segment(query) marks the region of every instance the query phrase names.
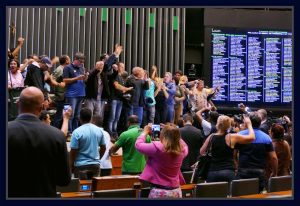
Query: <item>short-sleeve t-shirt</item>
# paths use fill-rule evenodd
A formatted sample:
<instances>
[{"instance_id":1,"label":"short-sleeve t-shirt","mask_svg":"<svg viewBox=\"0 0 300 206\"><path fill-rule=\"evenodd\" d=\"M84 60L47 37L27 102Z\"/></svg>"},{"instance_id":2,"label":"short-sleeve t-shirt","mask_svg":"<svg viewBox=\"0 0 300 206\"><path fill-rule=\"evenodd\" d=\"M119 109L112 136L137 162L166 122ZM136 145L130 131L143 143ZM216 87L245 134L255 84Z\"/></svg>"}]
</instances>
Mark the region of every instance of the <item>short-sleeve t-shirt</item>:
<instances>
[{"instance_id":1,"label":"short-sleeve t-shirt","mask_svg":"<svg viewBox=\"0 0 300 206\"><path fill-rule=\"evenodd\" d=\"M270 152L274 151L273 145L272 142L271 137L260 130L258 129L254 129L255 137L255 139L252 143L248 144L236 144L234 148L239 150L239 168L246 168L261 169L265 169L266 165L266 163L267 153ZM249 130L244 130L239 132L239 134L245 135L249 135Z\"/></svg>"},{"instance_id":2,"label":"short-sleeve t-shirt","mask_svg":"<svg viewBox=\"0 0 300 206\"><path fill-rule=\"evenodd\" d=\"M137 173L142 172L144 168L146 163L145 156L137 151L135 147L135 143L137 139L140 135L142 131L138 125L133 125L129 127L129 129L121 134L118 140L115 144L119 147L122 147L123 152L122 171L124 172L128 172ZM149 136L147 136L146 141L147 143L151 142L151 140Z\"/></svg>"},{"instance_id":3,"label":"short-sleeve t-shirt","mask_svg":"<svg viewBox=\"0 0 300 206\"><path fill-rule=\"evenodd\" d=\"M79 166L95 164L100 164L99 146L101 145L105 145L105 141L104 139L102 130L98 127L93 124L89 123L88 123L81 126L74 130L71 137L70 148L73 149L78 149L78 154L75 161L75 166Z\"/></svg>"},{"instance_id":4,"label":"short-sleeve t-shirt","mask_svg":"<svg viewBox=\"0 0 300 206\"><path fill-rule=\"evenodd\" d=\"M66 90L65 97L85 97L85 84L83 80L78 80L74 82L66 85ZM63 69L63 78L73 78L84 74L84 68L75 66L76 65L70 64Z\"/></svg>"}]
</instances>

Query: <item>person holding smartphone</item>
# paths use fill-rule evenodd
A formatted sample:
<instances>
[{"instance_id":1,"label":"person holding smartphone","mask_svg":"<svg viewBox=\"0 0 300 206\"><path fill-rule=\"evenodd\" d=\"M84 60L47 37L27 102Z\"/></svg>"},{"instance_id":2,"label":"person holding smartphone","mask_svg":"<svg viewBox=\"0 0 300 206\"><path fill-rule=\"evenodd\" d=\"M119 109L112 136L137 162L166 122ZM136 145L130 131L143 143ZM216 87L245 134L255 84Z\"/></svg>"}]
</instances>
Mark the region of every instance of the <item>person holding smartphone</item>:
<instances>
[{"instance_id":1,"label":"person holding smartphone","mask_svg":"<svg viewBox=\"0 0 300 206\"><path fill-rule=\"evenodd\" d=\"M185 183L185 182L180 170L181 165L184 158L188 153L188 147L182 139L178 128L173 124L168 124L164 126L160 133L159 137L160 141L154 141L150 143L146 143L146 136L152 133L152 125L150 124L146 126L145 125L144 130L141 134L137 139L135 143L135 147L139 153L145 154L148 157L145 168L140 176L141 180L149 182L151 185L151 190L149 194L149 198L178 198L182 197L182 193L180 185Z\"/></svg>"}]
</instances>

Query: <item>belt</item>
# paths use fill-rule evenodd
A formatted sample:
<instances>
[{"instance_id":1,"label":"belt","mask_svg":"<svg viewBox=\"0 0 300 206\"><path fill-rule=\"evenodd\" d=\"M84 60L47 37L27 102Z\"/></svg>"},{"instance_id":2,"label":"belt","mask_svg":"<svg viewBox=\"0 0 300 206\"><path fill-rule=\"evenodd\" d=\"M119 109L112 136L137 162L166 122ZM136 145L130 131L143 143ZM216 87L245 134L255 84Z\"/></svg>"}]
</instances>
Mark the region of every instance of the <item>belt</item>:
<instances>
[{"instance_id":1,"label":"belt","mask_svg":"<svg viewBox=\"0 0 300 206\"><path fill-rule=\"evenodd\" d=\"M173 190L179 188L177 187L171 187L159 185L151 183L151 188L155 188L167 190Z\"/></svg>"}]
</instances>

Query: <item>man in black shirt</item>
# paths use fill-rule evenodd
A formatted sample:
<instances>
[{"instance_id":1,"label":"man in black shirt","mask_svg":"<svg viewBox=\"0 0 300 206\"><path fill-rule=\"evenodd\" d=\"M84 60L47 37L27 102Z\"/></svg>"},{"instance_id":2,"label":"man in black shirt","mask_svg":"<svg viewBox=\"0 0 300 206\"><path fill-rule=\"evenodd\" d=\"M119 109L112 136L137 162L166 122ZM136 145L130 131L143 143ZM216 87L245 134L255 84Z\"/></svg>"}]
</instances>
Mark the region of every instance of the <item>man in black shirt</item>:
<instances>
[{"instance_id":1,"label":"man in black shirt","mask_svg":"<svg viewBox=\"0 0 300 206\"><path fill-rule=\"evenodd\" d=\"M19 101L19 108L20 114L15 120L8 123L8 162L8 197L56 197L56 185L60 186L64 186L68 185L71 179L71 175L70 171L68 153L66 145L66 140L64 134L56 128L41 122L38 117L41 112L44 99L43 94L37 87L27 87L22 92Z\"/></svg>"},{"instance_id":2,"label":"man in black shirt","mask_svg":"<svg viewBox=\"0 0 300 206\"><path fill-rule=\"evenodd\" d=\"M181 136L184 141L188 146L188 151L189 151L188 155L184 158L181 168L181 171L192 171L191 166L196 163L199 152L202 145L204 139L200 130L193 126L192 125L193 121L193 117L188 113L183 115L183 119L184 127L180 128L180 132Z\"/></svg>"},{"instance_id":3,"label":"man in black shirt","mask_svg":"<svg viewBox=\"0 0 300 206\"><path fill-rule=\"evenodd\" d=\"M133 87L125 87L125 82L121 75L124 72L125 68L124 63L120 62L117 64L117 68L118 72L114 71L115 74L112 74L109 82L110 92L110 104L111 106L110 113L108 121L108 129L110 134L112 135L112 134L117 132L117 126L120 116L122 109L123 101L122 103L123 94L133 89L131 88Z\"/></svg>"}]
</instances>

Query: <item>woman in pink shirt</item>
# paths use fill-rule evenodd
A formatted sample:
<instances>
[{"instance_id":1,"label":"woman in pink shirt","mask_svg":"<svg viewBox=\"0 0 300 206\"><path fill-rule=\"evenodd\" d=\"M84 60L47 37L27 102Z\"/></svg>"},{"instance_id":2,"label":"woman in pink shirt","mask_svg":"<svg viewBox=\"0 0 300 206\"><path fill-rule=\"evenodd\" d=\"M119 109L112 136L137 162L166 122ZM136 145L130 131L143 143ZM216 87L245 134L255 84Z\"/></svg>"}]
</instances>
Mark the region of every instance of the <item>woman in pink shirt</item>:
<instances>
[{"instance_id":1,"label":"woman in pink shirt","mask_svg":"<svg viewBox=\"0 0 300 206\"><path fill-rule=\"evenodd\" d=\"M146 143L146 136L151 133L151 126L149 125L145 126L143 132L136 141L135 146L137 150L141 153L145 154L148 158L144 170L140 176L140 179L151 183L152 187L151 192L150 190L149 198L178 198L182 197L182 193L180 187L181 184L185 184L183 177L180 170L181 165L184 158L188 153L188 148L184 141L181 138L179 130L174 124L167 124L162 130L160 134L160 141L154 141L150 143Z\"/></svg>"}]
</instances>

